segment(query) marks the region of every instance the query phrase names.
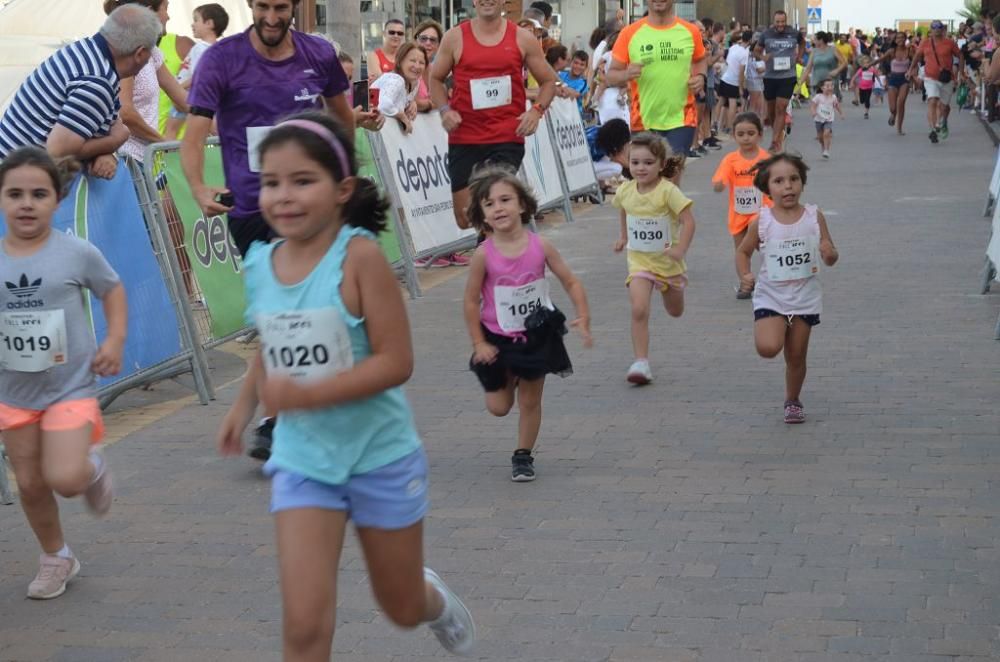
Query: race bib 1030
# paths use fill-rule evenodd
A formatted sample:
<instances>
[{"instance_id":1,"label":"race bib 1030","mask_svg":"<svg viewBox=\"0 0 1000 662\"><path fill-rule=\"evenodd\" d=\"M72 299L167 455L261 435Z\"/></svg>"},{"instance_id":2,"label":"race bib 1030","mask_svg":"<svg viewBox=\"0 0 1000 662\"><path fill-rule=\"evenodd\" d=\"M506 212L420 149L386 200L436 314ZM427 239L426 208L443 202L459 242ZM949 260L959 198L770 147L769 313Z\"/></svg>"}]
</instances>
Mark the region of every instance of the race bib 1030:
<instances>
[{"instance_id":1,"label":"race bib 1030","mask_svg":"<svg viewBox=\"0 0 1000 662\"><path fill-rule=\"evenodd\" d=\"M672 241L669 218L665 216L653 217L643 217L627 214L628 249L640 252L663 252Z\"/></svg>"}]
</instances>

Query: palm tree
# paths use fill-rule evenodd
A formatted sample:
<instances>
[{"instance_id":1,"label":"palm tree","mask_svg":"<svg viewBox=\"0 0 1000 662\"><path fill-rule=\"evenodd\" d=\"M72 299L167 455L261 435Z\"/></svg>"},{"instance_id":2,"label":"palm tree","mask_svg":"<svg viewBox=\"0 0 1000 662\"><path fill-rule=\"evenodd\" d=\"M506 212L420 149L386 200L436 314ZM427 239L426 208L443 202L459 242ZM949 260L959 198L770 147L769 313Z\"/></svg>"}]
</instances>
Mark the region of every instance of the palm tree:
<instances>
[{"instance_id":1,"label":"palm tree","mask_svg":"<svg viewBox=\"0 0 1000 662\"><path fill-rule=\"evenodd\" d=\"M982 9L982 4L981 0L964 0L964 8L957 12L959 16L966 20L978 21L980 17Z\"/></svg>"}]
</instances>

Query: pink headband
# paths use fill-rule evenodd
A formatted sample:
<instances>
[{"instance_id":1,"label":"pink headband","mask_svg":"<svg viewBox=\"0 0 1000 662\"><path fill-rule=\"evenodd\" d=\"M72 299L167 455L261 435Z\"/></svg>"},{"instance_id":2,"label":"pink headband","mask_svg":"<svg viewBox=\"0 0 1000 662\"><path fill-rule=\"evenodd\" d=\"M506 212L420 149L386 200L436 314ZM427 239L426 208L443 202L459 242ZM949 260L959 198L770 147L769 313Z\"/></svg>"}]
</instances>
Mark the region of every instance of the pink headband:
<instances>
[{"instance_id":1,"label":"pink headband","mask_svg":"<svg viewBox=\"0 0 1000 662\"><path fill-rule=\"evenodd\" d=\"M293 126L304 129L317 135L325 140L331 147L334 151L336 155L342 170L342 178L350 177L352 173L349 168L349 162L343 146L334 133L319 123L311 120L301 119L293 119L282 122L277 128L285 126Z\"/></svg>"}]
</instances>

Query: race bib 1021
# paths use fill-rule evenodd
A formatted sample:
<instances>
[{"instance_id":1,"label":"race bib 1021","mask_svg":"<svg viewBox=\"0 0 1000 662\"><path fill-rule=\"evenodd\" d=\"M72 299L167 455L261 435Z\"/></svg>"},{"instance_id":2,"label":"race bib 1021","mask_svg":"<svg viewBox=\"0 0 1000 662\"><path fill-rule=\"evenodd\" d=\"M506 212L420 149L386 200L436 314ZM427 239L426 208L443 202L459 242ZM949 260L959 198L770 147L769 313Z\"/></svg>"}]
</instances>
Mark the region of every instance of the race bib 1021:
<instances>
[{"instance_id":1,"label":"race bib 1021","mask_svg":"<svg viewBox=\"0 0 1000 662\"><path fill-rule=\"evenodd\" d=\"M339 313L334 307L272 314L260 314L257 323L262 342L261 349L267 374L289 377L306 383L323 380L353 367L353 352L348 327Z\"/></svg>"},{"instance_id":2,"label":"race bib 1021","mask_svg":"<svg viewBox=\"0 0 1000 662\"><path fill-rule=\"evenodd\" d=\"M734 209L738 214L745 215L755 214L759 212L762 204L762 196L761 191L754 186L748 187L735 187L734 192Z\"/></svg>"},{"instance_id":3,"label":"race bib 1021","mask_svg":"<svg viewBox=\"0 0 1000 662\"><path fill-rule=\"evenodd\" d=\"M67 337L64 311L60 309L28 312L7 312L0 315L0 363L3 369L18 372L42 372L52 367L67 363Z\"/></svg>"}]
</instances>

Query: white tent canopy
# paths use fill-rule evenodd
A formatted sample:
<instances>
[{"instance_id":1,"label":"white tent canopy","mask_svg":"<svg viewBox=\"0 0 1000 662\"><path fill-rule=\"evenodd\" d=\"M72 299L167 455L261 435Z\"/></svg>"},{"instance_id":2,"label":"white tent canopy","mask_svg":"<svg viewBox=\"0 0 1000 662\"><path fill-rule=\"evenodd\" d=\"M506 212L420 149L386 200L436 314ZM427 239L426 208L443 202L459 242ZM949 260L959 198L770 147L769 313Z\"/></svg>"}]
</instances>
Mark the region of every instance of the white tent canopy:
<instances>
[{"instance_id":1,"label":"white tent canopy","mask_svg":"<svg viewBox=\"0 0 1000 662\"><path fill-rule=\"evenodd\" d=\"M36 66L60 47L72 41L96 33L106 18L102 0L11 0L8 4L0 6L0 109L5 108L22 82ZM192 10L210 0L170 0L168 32L191 36ZM251 15L246 0L212 0L222 5L230 15L230 23L225 34L230 35L247 28L251 22Z\"/></svg>"}]
</instances>

